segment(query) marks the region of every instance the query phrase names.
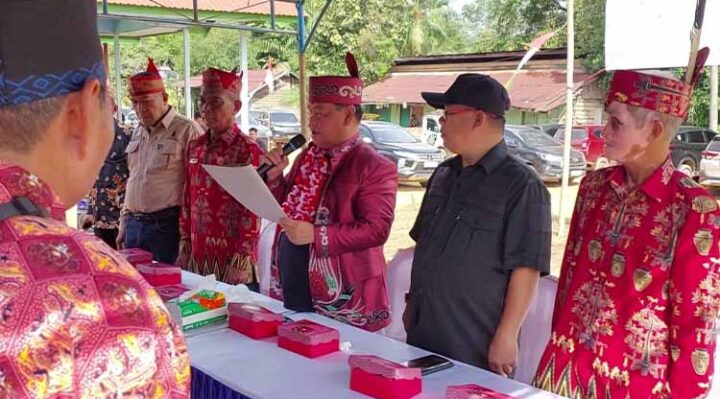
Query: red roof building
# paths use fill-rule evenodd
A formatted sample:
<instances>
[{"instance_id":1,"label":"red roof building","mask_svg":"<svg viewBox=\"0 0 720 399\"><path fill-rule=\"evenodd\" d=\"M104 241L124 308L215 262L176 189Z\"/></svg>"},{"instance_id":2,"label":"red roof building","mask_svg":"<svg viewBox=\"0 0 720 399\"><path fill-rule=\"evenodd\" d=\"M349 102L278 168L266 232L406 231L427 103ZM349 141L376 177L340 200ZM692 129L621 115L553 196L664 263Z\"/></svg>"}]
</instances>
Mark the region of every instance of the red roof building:
<instances>
[{"instance_id":1,"label":"red roof building","mask_svg":"<svg viewBox=\"0 0 720 399\"><path fill-rule=\"evenodd\" d=\"M461 73L481 73L489 75L504 84L510 80L525 52L508 52L403 58L397 60L385 78L366 87L363 96L364 103L368 105L368 112L380 114L381 119L409 126L411 118L420 121L424 113L433 111L424 102L420 94L424 91L444 92ZM566 92L566 49L552 49L539 51L524 68L517 73L509 89L512 107L507 116L508 124L531 124L554 123L564 120ZM575 123L601 123L603 115L603 93L598 84L603 72L591 74L586 71L580 62L576 62L574 78L576 99L575 108Z\"/></svg>"}]
</instances>

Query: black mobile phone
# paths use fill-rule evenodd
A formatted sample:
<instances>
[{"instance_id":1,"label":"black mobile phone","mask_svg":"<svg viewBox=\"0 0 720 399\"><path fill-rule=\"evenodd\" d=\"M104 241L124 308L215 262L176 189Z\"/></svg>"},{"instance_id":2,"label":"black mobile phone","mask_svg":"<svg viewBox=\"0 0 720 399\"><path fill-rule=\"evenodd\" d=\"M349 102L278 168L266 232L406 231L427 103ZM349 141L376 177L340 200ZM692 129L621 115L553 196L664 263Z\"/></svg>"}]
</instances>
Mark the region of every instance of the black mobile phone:
<instances>
[{"instance_id":1,"label":"black mobile phone","mask_svg":"<svg viewBox=\"0 0 720 399\"><path fill-rule=\"evenodd\" d=\"M426 375L453 367L453 363L449 360L444 358L437 355L430 355L410 360L404 363L405 366L413 368L420 368L422 371L422 375Z\"/></svg>"}]
</instances>

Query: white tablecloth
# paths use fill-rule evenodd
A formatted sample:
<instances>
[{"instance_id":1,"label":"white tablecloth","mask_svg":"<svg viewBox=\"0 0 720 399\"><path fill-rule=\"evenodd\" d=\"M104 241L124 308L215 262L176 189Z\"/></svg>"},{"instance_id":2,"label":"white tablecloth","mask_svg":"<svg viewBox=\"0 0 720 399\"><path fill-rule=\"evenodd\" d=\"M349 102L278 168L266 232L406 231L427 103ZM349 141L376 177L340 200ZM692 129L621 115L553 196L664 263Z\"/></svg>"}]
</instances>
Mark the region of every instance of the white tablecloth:
<instances>
[{"instance_id":1,"label":"white tablecloth","mask_svg":"<svg viewBox=\"0 0 720 399\"><path fill-rule=\"evenodd\" d=\"M342 343L351 343L349 349L315 359L308 359L277 347L275 339L253 340L232 330L225 328L188 335L187 340L192 366L232 389L254 399L306 398L321 399L364 398L368 397L349 390L349 369L347 362L348 354L375 354L396 362L400 362L428 354L428 352L378 334L371 333L346 325L316 314L287 312L287 316L294 320L309 319L339 329ZM465 364L455 362L454 368L423 377L423 392L417 399L443 399L446 386L475 383L521 398L560 398L554 395ZM281 303L265 296L254 294L254 301L277 312L286 312ZM192 288L200 277L183 272L183 282ZM217 289L225 292L229 287L219 282Z\"/></svg>"}]
</instances>

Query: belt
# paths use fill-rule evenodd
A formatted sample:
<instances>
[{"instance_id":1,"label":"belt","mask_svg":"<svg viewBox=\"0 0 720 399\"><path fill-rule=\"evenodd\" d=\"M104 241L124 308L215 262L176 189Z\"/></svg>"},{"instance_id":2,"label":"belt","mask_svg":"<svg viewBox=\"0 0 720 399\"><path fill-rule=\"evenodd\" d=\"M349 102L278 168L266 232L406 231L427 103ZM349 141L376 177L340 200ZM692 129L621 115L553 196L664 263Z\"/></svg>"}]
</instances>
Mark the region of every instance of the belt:
<instances>
[{"instance_id":1,"label":"belt","mask_svg":"<svg viewBox=\"0 0 720 399\"><path fill-rule=\"evenodd\" d=\"M168 218L178 218L180 211L180 206L176 206L157 211L148 213L138 212L130 212L128 216L139 221L155 221Z\"/></svg>"}]
</instances>

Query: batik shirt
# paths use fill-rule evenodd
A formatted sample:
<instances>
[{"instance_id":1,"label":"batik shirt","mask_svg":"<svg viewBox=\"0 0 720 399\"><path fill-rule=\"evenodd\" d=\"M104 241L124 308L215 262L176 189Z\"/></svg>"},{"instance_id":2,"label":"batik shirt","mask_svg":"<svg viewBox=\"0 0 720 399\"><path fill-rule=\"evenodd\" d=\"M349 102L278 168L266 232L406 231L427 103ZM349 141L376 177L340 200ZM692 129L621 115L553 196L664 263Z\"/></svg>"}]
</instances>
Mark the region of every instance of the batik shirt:
<instances>
[{"instance_id":1,"label":"batik shirt","mask_svg":"<svg viewBox=\"0 0 720 399\"><path fill-rule=\"evenodd\" d=\"M259 166L262 150L242 133L236 125L231 129L211 138L208 132L190 143L188 149L185 181L186 181L183 209L181 216L181 253L189 251L188 270L203 275L215 274L218 279L229 284L254 283L257 279L255 269L257 245L259 239L260 219L227 193L204 169L202 165L229 166L239 166L246 165Z\"/></svg>"},{"instance_id":2,"label":"batik shirt","mask_svg":"<svg viewBox=\"0 0 720 399\"><path fill-rule=\"evenodd\" d=\"M95 237L68 227L64 221L64 209L49 186L18 166L0 163L0 203L6 203L16 196L26 197L40 209L47 217L17 216L0 222L0 397L15 398L101 398L112 397L187 398L189 394L190 368L185 342L158 295L124 259Z\"/></svg>"},{"instance_id":3,"label":"batik shirt","mask_svg":"<svg viewBox=\"0 0 720 399\"><path fill-rule=\"evenodd\" d=\"M586 176L580 188L571 226L556 299L551 338L539 365L536 386L571 398L680 398L685 399L702 398L708 389L713 367L718 309L720 305L720 263L718 245L720 218L715 198L689 178L674 169L669 159L636 189L629 189L623 166L608 168Z\"/></svg>"},{"instance_id":4,"label":"batik shirt","mask_svg":"<svg viewBox=\"0 0 720 399\"><path fill-rule=\"evenodd\" d=\"M87 213L94 216L94 227L101 229L118 229L121 211L123 206L127 181L129 174L126 149L130 140L129 134L115 123L115 137L109 153L101 169L97 179L90 194L90 204Z\"/></svg>"}]
</instances>

